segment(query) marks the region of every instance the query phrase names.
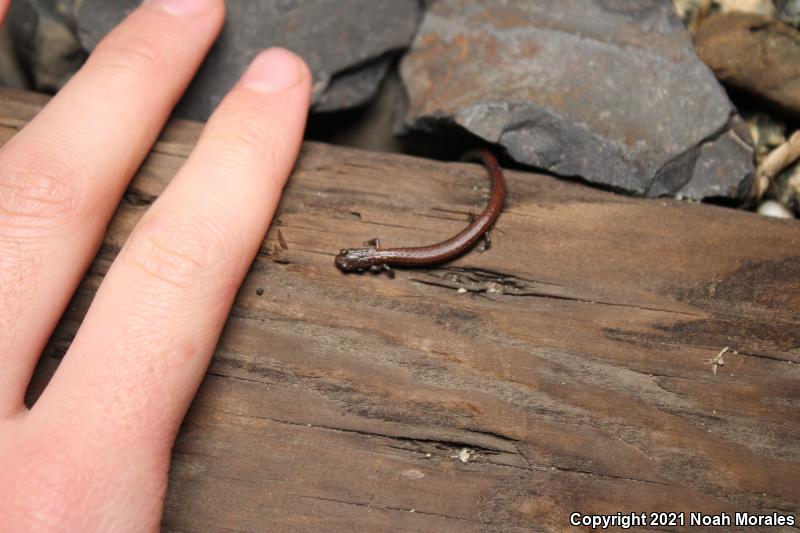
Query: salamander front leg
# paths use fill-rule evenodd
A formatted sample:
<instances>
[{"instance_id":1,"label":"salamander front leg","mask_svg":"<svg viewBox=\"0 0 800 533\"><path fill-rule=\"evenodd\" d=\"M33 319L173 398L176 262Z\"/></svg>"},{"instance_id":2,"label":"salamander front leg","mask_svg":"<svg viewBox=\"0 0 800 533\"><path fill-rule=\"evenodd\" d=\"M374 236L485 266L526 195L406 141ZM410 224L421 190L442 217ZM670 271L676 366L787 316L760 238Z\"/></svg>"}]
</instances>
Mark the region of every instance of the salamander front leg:
<instances>
[{"instance_id":1,"label":"salamander front leg","mask_svg":"<svg viewBox=\"0 0 800 533\"><path fill-rule=\"evenodd\" d=\"M367 246L373 247L377 250L381 250L380 241L378 237L371 239L364 242L364 245Z\"/></svg>"},{"instance_id":2,"label":"salamander front leg","mask_svg":"<svg viewBox=\"0 0 800 533\"><path fill-rule=\"evenodd\" d=\"M395 279L395 274L393 270L389 265L385 264L377 264L372 266L368 269L373 273L378 274L385 272L390 279Z\"/></svg>"}]
</instances>

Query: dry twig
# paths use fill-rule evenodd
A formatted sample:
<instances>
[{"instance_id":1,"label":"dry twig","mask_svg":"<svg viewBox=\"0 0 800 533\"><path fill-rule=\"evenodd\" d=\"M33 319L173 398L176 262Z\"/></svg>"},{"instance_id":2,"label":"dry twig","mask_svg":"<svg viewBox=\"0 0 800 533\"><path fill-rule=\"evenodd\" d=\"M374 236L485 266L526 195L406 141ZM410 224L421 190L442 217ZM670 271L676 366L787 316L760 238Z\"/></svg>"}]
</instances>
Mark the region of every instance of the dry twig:
<instances>
[{"instance_id":1,"label":"dry twig","mask_svg":"<svg viewBox=\"0 0 800 533\"><path fill-rule=\"evenodd\" d=\"M784 169L800 158L800 130L798 130L785 142L776 148L765 157L757 169L752 187L750 193L750 198L753 203L758 202L762 197L768 188L772 180Z\"/></svg>"},{"instance_id":2,"label":"dry twig","mask_svg":"<svg viewBox=\"0 0 800 533\"><path fill-rule=\"evenodd\" d=\"M717 356L706 361L706 364L712 365L712 373L716 375L718 367L723 366L725 364L723 359L723 355L730 349L727 345L726 347L721 350Z\"/></svg>"}]
</instances>

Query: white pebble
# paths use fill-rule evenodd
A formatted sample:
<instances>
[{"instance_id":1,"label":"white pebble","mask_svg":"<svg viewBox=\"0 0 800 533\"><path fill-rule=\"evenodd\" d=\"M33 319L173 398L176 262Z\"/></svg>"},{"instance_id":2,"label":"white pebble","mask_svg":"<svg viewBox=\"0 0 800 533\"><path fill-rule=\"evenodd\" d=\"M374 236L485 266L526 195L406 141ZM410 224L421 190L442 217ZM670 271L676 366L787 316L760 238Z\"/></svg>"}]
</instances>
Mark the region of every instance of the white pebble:
<instances>
[{"instance_id":1,"label":"white pebble","mask_svg":"<svg viewBox=\"0 0 800 533\"><path fill-rule=\"evenodd\" d=\"M773 200L766 200L758 207L758 213L765 216L788 219L794 218L792 213L784 206L778 202Z\"/></svg>"}]
</instances>

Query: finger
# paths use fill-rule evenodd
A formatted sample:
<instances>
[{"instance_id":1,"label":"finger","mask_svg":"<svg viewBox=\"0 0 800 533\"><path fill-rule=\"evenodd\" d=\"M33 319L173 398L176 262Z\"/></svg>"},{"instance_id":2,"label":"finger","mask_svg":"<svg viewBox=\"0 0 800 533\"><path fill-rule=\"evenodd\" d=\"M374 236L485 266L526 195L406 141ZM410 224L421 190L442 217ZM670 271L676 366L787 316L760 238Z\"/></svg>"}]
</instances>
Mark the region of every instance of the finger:
<instances>
[{"instance_id":1,"label":"finger","mask_svg":"<svg viewBox=\"0 0 800 533\"><path fill-rule=\"evenodd\" d=\"M100 44L85 65L34 120L0 150L0 347L0 416L22 409L22 400L32 369L45 343L101 241L105 227L129 179L147 153L167 117L217 35L224 17L223 0L151 0L137 9Z\"/></svg>"},{"instance_id":2,"label":"finger","mask_svg":"<svg viewBox=\"0 0 800 533\"><path fill-rule=\"evenodd\" d=\"M191 157L143 218L107 274L76 337L52 381L29 415L29 420L43 420L81 434L91 433L93 445L127 464L166 464L176 431L203 376L234 297L262 241L300 147L310 97L311 75L300 58L282 49L272 49L259 56L212 117ZM166 468L153 470L165 476Z\"/></svg>"},{"instance_id":3,"label":"finger","mask_svg":"<svg viewBox=\"0 0 800 533\"><path fill-rule=\"evenodd\" d=\"M9 6L9 0L0 0L0 25L3 22Z\"/></svg>"}]
</instances>

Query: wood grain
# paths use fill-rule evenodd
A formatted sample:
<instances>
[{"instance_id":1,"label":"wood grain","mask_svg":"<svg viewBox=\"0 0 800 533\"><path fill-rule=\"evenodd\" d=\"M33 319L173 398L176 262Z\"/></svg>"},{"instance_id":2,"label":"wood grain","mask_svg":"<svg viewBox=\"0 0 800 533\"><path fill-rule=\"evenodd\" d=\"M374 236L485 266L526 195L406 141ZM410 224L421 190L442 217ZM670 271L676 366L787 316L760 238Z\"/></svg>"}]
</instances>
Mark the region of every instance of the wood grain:
<instances>
[{"instance_id":1,"label":"wood grain","mask_svg":"<svg viewBox=\"0 0 800 533\"><path fill-rule=\"evenodd\" d=\"M730 209L665 200L631 199L538 174L507 172L509 196L487 253L473 252L441 268L397 271L398 277L341 274L332 264L336 251L378 235L386 246L420 245L444 239L465 225L468 210L481 208L489 189L482 168L307 143L285 194L280 211L243 286L208 373L176 443L164 519L165 531L568 531L569 514L666 511L800 513L800 222L769 219ZM32 402L55 370L108 267L140 216L163 190L192 147L202 125L176 121L168 127L132 183L108 231L104 245L47 348L29 393ZM5 141L40 109L42 97L4 90L0 94L0 143ZM707 363L728 346L720 367Z\"/></svg>"}]
</instances>

